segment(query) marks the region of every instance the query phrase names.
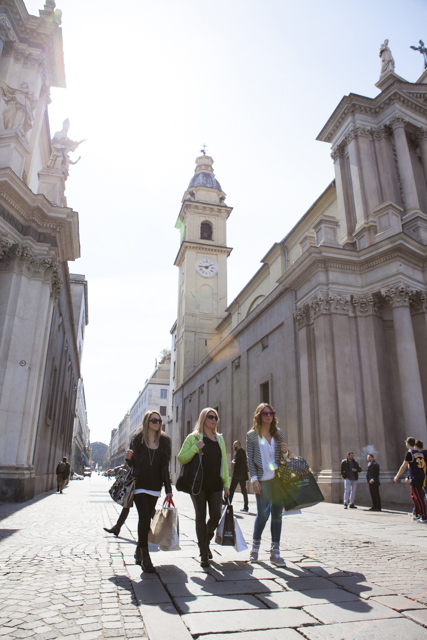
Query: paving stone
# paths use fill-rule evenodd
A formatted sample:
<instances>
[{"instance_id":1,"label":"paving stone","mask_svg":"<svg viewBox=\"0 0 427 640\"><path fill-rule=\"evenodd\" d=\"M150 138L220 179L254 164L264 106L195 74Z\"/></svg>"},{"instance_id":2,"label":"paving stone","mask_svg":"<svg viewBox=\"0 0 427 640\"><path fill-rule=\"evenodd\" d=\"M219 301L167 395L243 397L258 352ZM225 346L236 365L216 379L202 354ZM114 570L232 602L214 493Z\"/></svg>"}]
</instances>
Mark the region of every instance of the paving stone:
<instances>
[{"instance_id":1,"label":"paving stone","mask_svg":"<svg viewBox=\"0 0 427 640\"><path fill-rule=\"evenodd\" d=\"M324 624L332 624L342 622L360 621L387 618L400 617L399 613L374 601L367 602L360 600L355 602L344 602L336 604L314 605L304 607L304 611L306 611L316 619Z\"/></svg>"},{"instance_id":2,"label":"paving stone","mask_svg":"<svg viewBox=\"0 0 427 640\"><path fill-rule=\"evenodd\" d=\"M103 626L101 622L92 622L94 623L85 624L81 624L82 631L86 633L87 632L95 632L101 630L102 630Z\"/></svg>"},{"instance_id":3,"label":"paving stone","mask_svg":"<svg viewBox=\"0 0 427 640\"><path fill-rule=\"evenodd\" d=\"M375 596L396 595L396 593L387 588L378 586L372 583L361 581L354 577L349 577L339 578L331 577L330 580L336 584L343 587L349 591L356 594L365 599Z\"/></svg>"},{"instance_id":4,"label":"paving stone","mask_svg":"<svg viewBox=\"0 0 427 640\"><path fill-rule=\"evenodd\" d=\"M202 633L219 633L249 631L260 629L266 629L296 627L312 623L316 625L316 620L306 613L296 609L288 609L285 616L282 610L278 609L273 610L257 610L229 611L225 616L219 616L217 612L207 613L192 613L183 615L182 618L192 634L195 635Z\"/></svg>"},{"instance_id":5,"label":"paving stone","mask_svg":"<svg viewBox=\"0 0 427 640\"><path fill-rule=\"evenodd\" d=\"M419 602L412 600L403 596L380 596L371 599L391 608L397 611L414 610L418 609L427 611L427 607Z\"/></svg>"},{"instance_id":6,"label":"paving stone","mask_svg":"<svg viewBox=\"0 0 427 640\"><path fill-rule=\"evenodd\" d=\"M118 629L122 628L122 624L121 621L117 621L119 622L107 622L103 623L103 628L106 629Z\"/></svg>"},{"instance_id":7,"label":"paving stone","mask_svg":"<svg viewBox=\"0 0 427 640\"><path fill-rule=\"evenodd\" d=\"M287 579L278 578L277 582L285 587L285 588L296 591L303 591L315 589L330 589L335 587L334 583L324 578L320 577L299 577L297 578L285 578Z\"/></svg>"},{"instance_id":8,"label":"paving stone","mask_svg":"<svg viewBox=\"0 0 427 640\"><path fill-rule=\"evenodd\" d=\"M216 634L209 634L201 636L201 640L302 640L302 636L298 632L293 629L272 629L270 630L261 630L238 633Z\"/></svg>"},{"instance_id":9,"label":"paving stone","mask_svg":"<svg viewBox=\"0 0 427 640\"><path fill-rule=\"evenodd\" d=\"M86 632L80 633L79 638L79 640L95 640L98 638L102 637L102 632L100 631L94 631L90 632Z\"/></svg>"},{"instance_id":10,"label":"paving stone","mask_svg":"<svg viewBox=\"0 0 427 640\"><path fill-rule=\"evenodd\" d=\"M259 580L245 580L233 582L231 581L218 582L214 583L208 582L199 584L195 583L181 584L174 584L168 585L168 590L172 597L182 597L218 595L230 595L245 594L264 593L276 591L282 591L283 587L275 581L271 580L257 581Z\"/></svg>"},{"instance_id":11,"label":"paving stone","mask_svg":"<svg viewBox=\"0 0 427 640\"><path fill-rule=\"evenodd\" d=\"M311 605L335 603L354 601L359 601L358 596L337 588L325 589L308 590L303 592L291 591L267 594L260 594L256 597L266 604L270 608L283 608L294 607L299 608Z\"/></svg>"},{"instance_id":12,"label":"paving stone","mask_svg":"<svg viewBox=\"0 0 427 640\"><path fill-rule=\"evenodd\" d=\"M314 626L310 627L304 627L299 630L302 636L308 640L404 640L426 640L426 629L409 620L403 618L393 619L375 620L368 622L356 622ZM208 636L204 636L202 640L207 640Z\"/></svg>"},{"instance_id":13,"label":"paving stone","mask_svg":"<svg viewBox=\"0 0 427 640\"><path fill-rule=\"evenodd\" d=\"M406 611L404 612L404 616L413 621L425 627L427 627L427 610L419 610L415 611ZM426 636L427 638L427 634L426 632Z\"/></svg>"},{"instance_id":14,"label":"paving stone","mask_svg":"<svg viewBox=\"0 0 427 640\"><path fill-rule=\"evenodd\" d=\"M206 596L202 598L175 598L174 603L176 607L181 614L190 613L216 611L226 611L250 609L258 609L267 608L258 599L253 596L247 595L240 595L236 596Z\"/></svg>"}]
</instances>

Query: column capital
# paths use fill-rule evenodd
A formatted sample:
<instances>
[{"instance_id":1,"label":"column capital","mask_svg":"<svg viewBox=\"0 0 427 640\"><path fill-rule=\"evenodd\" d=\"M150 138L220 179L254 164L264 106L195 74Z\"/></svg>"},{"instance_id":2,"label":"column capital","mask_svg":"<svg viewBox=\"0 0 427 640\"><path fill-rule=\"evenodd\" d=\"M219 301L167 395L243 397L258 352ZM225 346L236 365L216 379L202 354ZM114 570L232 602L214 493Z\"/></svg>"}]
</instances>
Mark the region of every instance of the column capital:
<instances>
[{"instance_id":1,"label":"column capital","mask_svg":"<svg viewBox=\"0 0 427 640\"><path fill-rule=\"evenodd\" d=\"M412 315L417 315L423 313L427 313L427 290L420 290L415 292L415 294L411 297L410 302L410 309Z\"/></svg>"},{"instance_id":2,"label":"column capital","mask_svg":"<svg viewBox=\"0 0 427 640\"><path fill-rule=\"evenodd\" d=\"M330 155L334 162L336 162L339 158L343 158L344 156L344 148L342 147L336 147L334 148L333 148L331 153Z\"/></svg>"},{"instance_id":3,"label":"column capital","mask_svg":"<svg viewBox=\"0 0 427 640\"><path fill-rule=\"evenodd\" d=\"M372 128L372 136L374 140L380 140L384 138L390 139L391 135L391 130L389 126L385 125L381 125L380 127Z\"/></svg>"},{"instance_id":4,"label":"column capital","mask_svg":"<svg viewBox=\"0 0 427 640\"><path fill-rule=\"evenodd\" d=\"M402 283L403 284L397 284L386 289L381 290L381 293L387 303L391 305L393 308L400 307L410 307L411 300L416 292L415 290Z\"/></svg>"},{"instance_id":5,"label":"column capital","mask_svg":"<svg viewBox=\"0 0 427 640\"><path fill-rule=\"evenodd\" d=\"M306 304L298 307L294 313L294 319L299 329L306 327L310 323L310 319L309 308L308 304Z\"/></svg>"},{"instance_id":6,"label":"column capital","mask_svg":"<svg viewBox=\"0 0 427 640\"><path fill-rule=\"evenodd\" d=\"M54 256L45 254L41 255L36 253L30 246L24 243L14 243L7 235L0 235L0 271L6 271L15 270L19 273L22 273L31 278L45 280L49 281L54 299L58 297L62 291L63 281L60 264Z\"/></svg>"},{"instance_id":7,"label":"column capital","mask_svg":"<svg viewBox=\"0 0 427 640\"><path fill-rule=\"evenodd\" d=\"M427 141L427 128L423 127L420 127L418 130L416 137L419 142Z\"/></svg>"},{"instance_id":8,"label":"column capital","mask_svg":"<svg viewBox=\"0 0 427 640\"><path fill-rule=\"evenodd\" d=\"M407 120L401 116L397 115L394 117L387 123L390 128L394 131L398 128L405 128L406 123L407 125Z\"/></svg>"},{"instance_id":9,"label":"column capital","mask_svg":"<svg viewBox=\"0 0 427 640\"><path fill-rule=\"evenodd\" d=\"M373 129L370 127L361 127L357 125L350 129L350 130L346 135L344 139L347 145L351 143L355 138L360 137L366 137L372 139L373 135Z\"/></svg>"},{"instance_id":10,"label":"column capital","mask_svg":"<svg viewBox=\"0 0 427 640\"><path fill-rule=\"evenodd\" d=\"M353 295L351 300L354 314L358 317L364 317L374 315L381 316L381 302L376 295L369 293L365 293L367 294Z\"/></svg>"},{"instance_id":11,"label":"column capital","mask_svg":"<svg viewBox=\"0 0 427 640\"><path fill-rule=\"evenodd\" d=\"M8 21L4 18L3 18L1 19L0 20L0 38L4 43L9 42L15 42L16 38L12 28L11 27Z\"/></svg>"}]
</instances>

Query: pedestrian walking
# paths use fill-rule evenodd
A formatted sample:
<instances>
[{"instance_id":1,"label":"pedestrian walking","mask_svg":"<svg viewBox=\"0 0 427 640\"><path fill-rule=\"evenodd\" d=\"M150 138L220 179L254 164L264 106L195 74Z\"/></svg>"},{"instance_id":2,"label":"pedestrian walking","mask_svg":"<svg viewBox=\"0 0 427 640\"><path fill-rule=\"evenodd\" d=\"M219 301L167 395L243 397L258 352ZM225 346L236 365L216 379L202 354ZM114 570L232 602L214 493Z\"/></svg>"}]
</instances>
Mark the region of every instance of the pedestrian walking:
<instances>
[{"instance_id":1,"label":"pedestrian walking","mask_svg":"<svg viewBox=\"0 0 427 640\"><path fill-rule=\"evenodd\" d=\"M58 464L56 468L57 482L57 491L62 495L64 486L70 475L70 464L65 456L64 456Z\"/></svg>"},{"instance_id":2,"label":"pedestrian walking","mask_svg":"<svg viewBox=\"0 0 427 640\"><path fill-rule=\"evenodd\" d=\"M171 456L171 438L162 431L162 420L160 414L155 411L147 411L143 418L142 425L133 435L130 446L125 455L127 463L132 469L136 480L134 502L138 512L138 542L135 554L135 563L141 565L144 571L150 573L155 572L148 550L148 536L151 520L154 514L157 501L163 485L168 498L172 499L172 491L169 468Z\"/></svg>"},{"instance_id":3,"label":"pedestrian walking","mask_svg":"<svg viewBox=\"0 0 427 640\"><path fill-rule=\"evenodd\" d=\"M427 478L427 454L427 450L424 449L424 446L422 441L418 439L415 443L415 448L423 453L424 458L426 465L425 472L426 470L426 478ZM427 498L427 479L426 480L426 483L423 488L424 493L426 498Z\"/></svg>"},{"instance_id":4,"label":"pedestrian walking","mask_svg":"<svg viewBox=\"0 0 427 640\"><path fill-rule=\"evenodd\" d=\"M279 498L276 486L275 471L279 466L282 455L287 457L289 453L283 434L277 427L278 423L275 410L268 403L262 403L257 408L254 415L253 426L246 436L246 447L250 478L256 498L257 508L257 514L254 525L252 549L250 553L250 561L257 563L262 534L271 513L271 540L270 561L274 566L285 567L286 563L280 556L280 543L282 524L282 515L283 505Z\"/></svg>"},{"instance_id":5,"label":"pedestrian walking","mask_svg":"<svg viewBox=\"0 0 427 640\"><path fill-rule=\"evenodd\" d=\"M426 484L426 463L423 452L415 448L416 439L412 437L408 437L405 442L407 450L404 460L398 472L394 478L394 482L397 482L401 475L409 468L409 480L411 488L411 494L414 504L414 512L413 519L422 524L427 524L427 515L424 488Z\"/></svg>"},{"instance_id":6,"label":"pedestrian walking","mask_svg":"<svg viewBox=\"0 0 427 640\"><path fill-rule=\"evenodd\" d=\"M366 477L368 484L372 501L372 507L368 510L375 511L381 511L381 500L379 490L380 482L379 478L380 468L379 464L375 460L373 454L367 454L367 468Z\"/></svg>"},{"instance_id":7,"label":"pedestrian walking","mask_svg":"<svg viewBox=\"0 0 427 640\"><path fill-rule=\"evenodd\" d=\"M344 508L357 508L354 503L358 478L358 475L362 470L358 462L354 460L354 453L349 451L346 459L342 460L341 465L341 475L344 480Z\"/></svg>"},{"instance_id":8,"label":"pedestrian walking","mask_svg":"<svg viewBox=\"0 0 427 640\"><path fill-rule=\"evenodd\" d=\"M241 442L236 440L233 444L233 449L235 453L234 457L231 463L233 465L232 478L230 488L230 493L229 500L232 504L234 493L239 483L244 501L244 506L242 511L247 512L249 511L248 496L246 485L248 479L247 458L245 450L241 446Z\"/></svg>"},{"instance_id":9,"label":"pedestrian walking","mask_svg":"<svg viewBox=\"0 0 427 640\"><path fill-rule=\"evenodd\" d=\"M221 511L223 494L226 499L229 495L229 475L224 437L217 431L219 419L217 411L211 408L203 408L192 433L187 436L178 455L178 461L183 465L189 462L202 450L202 459L203 479L199 493L195 495L191 494L195 512L196 533L201 557L200 563L202 567L208 567L212 554L210 548L210 543L221 517ZM209 509L209 518L206 523L207 505Z\"/></svg>"}]
</instances>

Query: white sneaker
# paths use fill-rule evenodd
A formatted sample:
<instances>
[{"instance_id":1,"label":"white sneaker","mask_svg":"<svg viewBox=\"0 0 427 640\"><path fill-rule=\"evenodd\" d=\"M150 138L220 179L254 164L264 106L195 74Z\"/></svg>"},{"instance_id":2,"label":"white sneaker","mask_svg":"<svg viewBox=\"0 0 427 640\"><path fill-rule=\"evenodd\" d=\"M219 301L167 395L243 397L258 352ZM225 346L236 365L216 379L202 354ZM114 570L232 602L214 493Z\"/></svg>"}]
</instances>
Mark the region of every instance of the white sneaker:
<instances>
[{"instance_id":1,"label":"white sneaker","mask_svg":"<svg viewBox=\"0 0 427 640\"><path fill-rule=\"evenodd\" d=\"M260 547L260 543L258 544L257 544L253 542L252 548L250 554L249 562L257 562L258 560L259 551Z\"/></svg>"},{"instance_id":2,"label":"white sneaker","mask_svg":"<svg viewBox=\"0 0 427 640\"><path fill-rule=\"evenodd\" d=\"M425 520L424 520L420 518L417 521L417 523L427 524L427 519Z\"/></svg>"},{"instance_id":3,"label":"white sneaker","mask_svg":"<svg viewBox=\"0 0 427 640\"><path fill-rule=\"evenodd\" d=\"M286 563L280 555L280 551L278 547L272 547L271 551L270 552L270 562L274 565L278 567L286 567Z\"/></svg>"}]
</instances>

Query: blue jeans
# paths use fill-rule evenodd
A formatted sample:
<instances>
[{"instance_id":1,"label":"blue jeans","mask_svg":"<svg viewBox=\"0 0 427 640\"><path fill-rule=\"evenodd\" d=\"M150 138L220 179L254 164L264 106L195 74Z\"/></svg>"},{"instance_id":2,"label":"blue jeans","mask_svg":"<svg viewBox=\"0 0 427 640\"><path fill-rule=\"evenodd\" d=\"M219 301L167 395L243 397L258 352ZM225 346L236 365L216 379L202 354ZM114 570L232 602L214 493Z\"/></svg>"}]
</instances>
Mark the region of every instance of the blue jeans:
<instances>
[{"instance_id":1,"label":"blue jeans","mask_svg":"<svg viewBox=\"0 0 427 640\"><path fill-rule=\"evenodd\" d=\"M260 542L263 531L271 512L271 534L272 544L279 544L280 540L282 525L282 517L283 505L275 500L275 479L260 482L261 488L261 495L256 494L257 510L257 515L255 520L253 538L254 542Z\"/></svg>"}]
</instances>

